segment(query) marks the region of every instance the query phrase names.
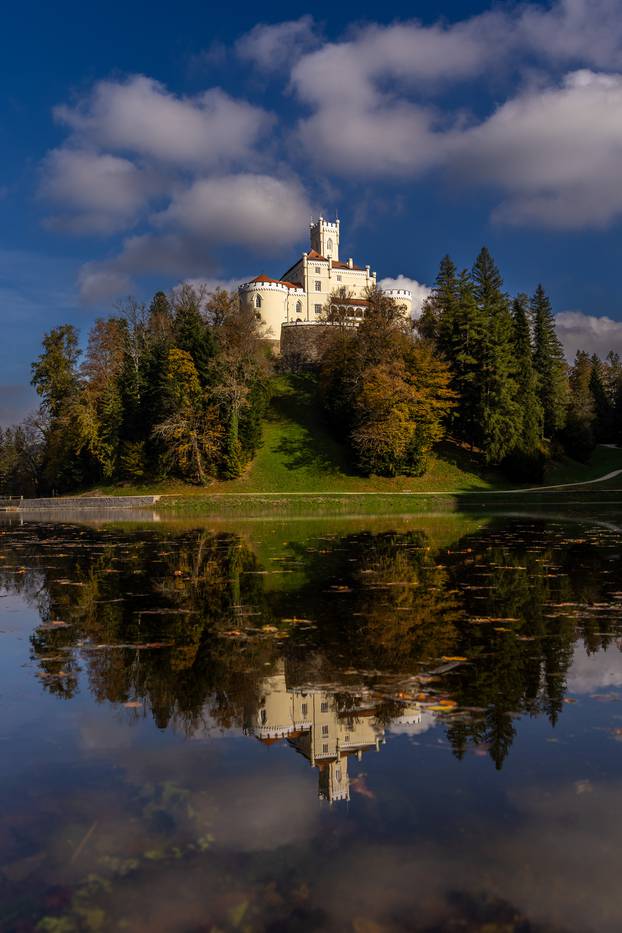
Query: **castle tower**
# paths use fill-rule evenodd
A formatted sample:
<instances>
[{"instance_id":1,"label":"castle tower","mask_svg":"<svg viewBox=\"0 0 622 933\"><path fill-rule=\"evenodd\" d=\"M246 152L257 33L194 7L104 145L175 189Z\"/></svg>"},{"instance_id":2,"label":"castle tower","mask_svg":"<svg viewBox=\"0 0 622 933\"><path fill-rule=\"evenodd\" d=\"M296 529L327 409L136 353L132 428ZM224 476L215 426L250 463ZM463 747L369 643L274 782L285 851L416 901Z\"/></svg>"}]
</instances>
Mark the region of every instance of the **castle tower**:
<instances>
[{"instance_id":1,"label":"castle tower","mask_svg":"<svg viewBox=\"0 0 622 933\"><path fill-rule=\"evenodd\" d=\"M332 223L320 216L317 222L310 225L310 235L311 249L315 251L327 259L331 259L339 262L339 219Z\"/></svg>"}]
</instances>

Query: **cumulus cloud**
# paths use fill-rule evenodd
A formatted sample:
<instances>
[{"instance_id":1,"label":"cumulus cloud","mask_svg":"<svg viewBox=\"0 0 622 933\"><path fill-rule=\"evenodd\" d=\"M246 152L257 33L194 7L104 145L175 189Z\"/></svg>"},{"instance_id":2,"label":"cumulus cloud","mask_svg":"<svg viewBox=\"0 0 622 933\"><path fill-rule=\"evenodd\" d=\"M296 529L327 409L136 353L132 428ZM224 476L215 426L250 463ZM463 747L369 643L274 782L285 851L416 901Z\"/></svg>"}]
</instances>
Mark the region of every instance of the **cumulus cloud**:
<instances>
[{"instance_id":1,"label":"cumulus cloud","mask_svg":"<svg viewBox=\"0 0 622 933\"><path fill-rule=\"evenodd\" d=\"M148 233L125 238L120 253L108 259L86 263L81 269L78 278L80 298L85 304L98 304L116 296L129 294L134 289L134 276L155 275L186 277L203 275L214 267L209 245L199 238L188 236L178 232L160 234Z\"/></svg>"},{"instance_id":2,"label":"cumulus cloud","mask_svg":"<svg viewBox=\"0 0 622 933\"><path fill-rule=\"evenodd\" d=\"M214 268L213 251L216 247L238 245L271 251L296 239L311 212L311 207L302 188L294 181L286 181L263 175L241 174L197 180L174 195L168 207L152 219L158 231L126 238L120 253L107 260L88 263L80 271L79 286L82 301L94 305L116 295L131 292L135 275L150 274L174 275L184 278L203 277Z\"/></svg>"},{"instance_id":3,"label":"cumulus cloud","mask_svg":"<svg viewBox=\"0 0 622 933\"><path fill-rule=\"evenodd\" d=\"M556 315L556 325L557 333L563 345L567 358L572 361L578 349L584 350L591 354L595 353L603 359L610 350L622 354L622 322L616 321L606 316L597 316L585 314L579 311L565 311Z\"/></svg>"},{"instance_id":4,"label":"cumulus cloud","mask_svg":"<svg viewBox=\"0 0 622 933\"><path fill-rule=\"evenodd\" d=\"M418 318L421 312L424 301L428 298L432 291L430 287L404 275L401 274L394 278L385 278L379 281L379 285L383 290L394 289L407 289L411 291L412 295L412 315L414 319Z\"/></svg>"},{"instance_id":5,"label":"cumulus cloud","mask_svg":"<svg viewBox=\"0 0 622 933\"><path fill-rule=\"evenodd\" d=\"M251 246L286 244L297 238L311 212L311 207L304 192L298 183L285 181L265 175L239 174L230 176L198 179L187 189L176 195L167 209L157 216L156 221L160 226L174 225L208 242L233 243Z\"/></svg>"},{"instance_id":6,"label":"cumulus cloud","mask_svg":"<svg viewBox=\"0 0 622 933\"><path fill-rule=\"evenodd\" d=\"M303 15L300 19L273 24L258 24L236 42L236 52L241 59L249 62L264 72L277 71L287 66L302 53L307 51L319 42L313 19L310 15Z\"/></svg>"},{"instance_id":7,"label":"cumulus cloud","mask_svg":"<svg viewBox=\"0 0 622 933\"><path fill-rule=\"evenodd\" d=\"M299 121L296 134L302 149L321 166L337 174L362 177L415 176L439 167L464 184L495 186L504 198L493 215L498 222L559 228L604 227L622 213L622 190L619 154L621 143L622 76L591 69L620 68L622 45L622 18L613 0L561 0L548 8L532 4L507 12L495 10L454 23L425 26L415 21L362 27L344 41L329 43L303 56L292 69L291 87L311 112ZM435 94L452 82L481 78L496 70L506 72L545 64L550 76L538 86L514 94L489 116L468 119L459 109L432 105ZM559 69L588 64L560 79Z\"/></svg>"},{"instance_id":8,"label":"cumulus cloud","mask_svg":"<svg viewBox=\"0 0 622 933\"><path fill-rule=\"evenodd\" d=\"M274 118L262 109L242 100L236 100L218 88L212 88L194 97L178 97L167 90L162 84L144 75L135 75L122 82L102 81L96 84L90 94L73 107L62 105L55 109L55 117L70 128L78 140L106 149L132 153L173 165L200 166L203 170L250 157L252 147L259 135L270 130Z\"/></svg>"},{"instance_id":9,"label":"cumulus cloud","mask_svg":"<svg viewBox=\"0 0 622 933\"><path fill-rule=\"evenodd\" d=\"M618 649L604 650L588 654L584 647L578 645L575 650L572 664L568 672L567 684L569 692L581 694L590 693L600 688L617 687L622 686L622 655Z\"/></svg>"},{"instance_id":10,"label":"cumulus cloud","mask_svg":"<svg viewBox=\"0 0 622 933\"><path fill-rule=\"evenodd\" d=\"M59 205L63 210L63 214L48 218L47 223L52 227L76 233L110 233L126 228L134 223L147 200L158 191L158 181L154 173L140 169L130 160L109 154L70 148L61 148L50 151L43 162L40 192L44 198Z\"/></svg>"},{"instance_id":11,"label":"cumulus cloud","mask_svg":"<svg viewBox=\"0 0 622 933\"><path fill-rule=\"evenodd\" d=\"M452 154L452 170L465 179L502 188L509 196L494 212L498 220L516 224L535 223L541 226L569 228L585 226L605 226L622 211L622 75L606 75L583 70L567 75L560 86L527 91L502 105L487 121L463 134Z\"/></svg>"}]
</instances>

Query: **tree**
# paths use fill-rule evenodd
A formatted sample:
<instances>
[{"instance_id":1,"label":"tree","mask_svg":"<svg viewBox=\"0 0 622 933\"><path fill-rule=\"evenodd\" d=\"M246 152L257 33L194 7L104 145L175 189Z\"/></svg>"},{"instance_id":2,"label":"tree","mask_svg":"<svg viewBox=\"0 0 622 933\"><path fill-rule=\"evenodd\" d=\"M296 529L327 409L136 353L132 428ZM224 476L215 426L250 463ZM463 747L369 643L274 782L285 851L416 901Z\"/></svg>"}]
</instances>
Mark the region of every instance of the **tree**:
<instances>
[{"instance_id":1,"label":"tree","mask_svg":"<svg viewBox=\"0 0 622 933\"><path fill-rule=\"evenodd\" d=\"M447 415L454 403L455 394L449 386L450 372L448 364L438 357L432 340L416 340L400 307L379 289L369 291L365 317L357 328L343 325L339 318L326 339L320 353L320 392L323 403L336 426L346 431L358 468L363 472L383 475L416 474L424 472L428 451L444 434Z\"/></svg>"},{"instance_id":2,"label":"tree","mask_svg":"<svg viewBox=\"0 0 622 933\"><path fill-rule=\"evenodd\" d=\"M549 438L563 429L566 421L568 402L568 391L567 368L561 343L557 336L551 304L541 285L538 286L530 304L533 325L534 343L534 365L539 381L539 396L543 411L543 426L544 436Z\"/></svg>"},{"instance_id":3,"label":"tree","mask_svg":"<svg viewBox=\"0 0 622 933\"><path fill-rule=\"evenodd\" d=\"M174 347L169 353L167 364L167 380L171 403L171 414L154 428L154 432L164 443L169 461L174 470L184 478L203 484L215 473L222 433L214 408L205 404L199 377L195 364L189 352Z\"/></svg>"},{"instance_id":4,"label":"tree","mask_svg":"<svg viewBox=\"0 0 622 933\"><path fill-rule=\"evenodd\" d=\"M484 246L477 257L472 272L474 297L481 316L484 332L479 353L480 373L479 424L480 445L487 463L500 463L507 454L517 446L520 429L520 411L517 398L516 366L513 349L513 324L509 309L507 297L502 290L503 283L499 272L488 250Z\"/></svg>"},{"instance_id":5,"label":"tree","mask_svg":"<svg viewBox=\"0 0 622 933\"><path fill-rule=\"evenodd\" d=\"M611 392L606 365L594 354L591 358L592 368L589 385L594 404L594 435L597 442L601 443L614 441L615 432L614 426L615 418L615 393Z\"/></svg>"},{"instance_id":6,"label":"tree","mask_svg":"<svg viewBox=\"0 0 622 933\"><path fill-rule=\"evenodd\" d=\"M512 306L513 330L517 378L521 412L521 426L519 444L520 449L529 454L538 450L541 445L544 413L539 396L539 386L535 369L529 319L529 298L522 292L515 298Z\"/></svg>"},{"instance_id":7,"label":"tree","mask_svg":"<svg viewBox=\"0 0 622 933\"><path fill-rule=\"evenodd\" d=\"M73 325L66 324L55 328L44 336L42 353L32 365L32 377L31 382L42 399L42 405L51 418L58 418L66 407L67 402L76 397L79 387L77 365L81 352L78 346L78 333Z\"/></svg>"},{"instance_id":8,"label":"tree","mask_svg":"<svg viewBox=\"0 0 622 933\"><path fill-rule=\"evenodd\" d=\"M210 379L210 366L215 353L214 339L201 313L201 298L198 292L191 286L184 283L173 296L173 329L176 347L189 353L193 360L202 386L206 386Z\"/></svg>"},{"instance_id":9,"label":"tree","mask_svg":"<svg viewBox=\"0 0 622 933\"><path fill-rule=\"evenodd\" d=\"M564 444L568 453L573 457L581 461L586 461L591 454L595 444L594 427L596 415L594 398L590 386L593 368L590 356L584 351L578 351L569 377L570 391L570 403L568 408L566 424L563 434Z\"/></svg>"},{"instance_id":10,"label":"tree","mask_svg":"<svg viewBox=\"0 0 622 933\"><path fill-rule=\"evenodd\" d=\"M447 343L453 333L456 315L459 303L459 281L456 268L449 255L445 255L441 261L433 292L424 303L421 316L417 322L417 329L421 336L428 339L434 340L440 350L451 358L450 348Z\"/></svg>"}]
</instances>

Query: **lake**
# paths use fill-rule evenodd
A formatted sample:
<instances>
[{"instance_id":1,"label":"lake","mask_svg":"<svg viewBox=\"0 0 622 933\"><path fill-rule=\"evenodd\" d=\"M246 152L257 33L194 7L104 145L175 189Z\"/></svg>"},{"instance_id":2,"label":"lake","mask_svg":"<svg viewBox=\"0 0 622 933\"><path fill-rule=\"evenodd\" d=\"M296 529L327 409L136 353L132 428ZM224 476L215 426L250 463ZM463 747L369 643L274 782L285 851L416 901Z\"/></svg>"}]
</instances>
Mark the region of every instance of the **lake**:
<instances>
[{"instance_id":1,"label":"lake","mask_svg":"<svg viewBox=\"0 0 622 933\"><path fill-rule=\"evenodd\" d=\"M0 527L0 929L10 933L268 931L479 931L483 933L620 931L622 904L619 894L622 830L622 514L517 513L277 521L30 522L7 516Z\"/></svg>"}]
</instances>

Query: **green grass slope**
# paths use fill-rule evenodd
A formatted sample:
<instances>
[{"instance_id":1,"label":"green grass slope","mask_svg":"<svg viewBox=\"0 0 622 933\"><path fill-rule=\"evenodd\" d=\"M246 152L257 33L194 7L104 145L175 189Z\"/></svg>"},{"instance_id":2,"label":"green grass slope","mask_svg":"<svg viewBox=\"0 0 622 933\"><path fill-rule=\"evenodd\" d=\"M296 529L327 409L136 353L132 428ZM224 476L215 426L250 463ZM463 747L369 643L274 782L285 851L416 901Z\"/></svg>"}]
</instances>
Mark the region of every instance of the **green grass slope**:
<instances>
[{"instance_id":1,"label":"green grass slope","mask_svg":"<svg viewBox=\"0 0 622 933\"><path fill-rule=\"evenodd\" d=\"M266 492L291 493L377 492L386 493L417 491L490 489L508 484L502 476L492 471L484 472L479 468L476 458L456 445L445 444L431 457L428 471L421 477L363 477L356 474L349 461L346 447L335 439L323 421L313 379L303 375L286 375L275 380L275 389L264 430L262 447L244 475L233 481L214 483L209 492L246 493Z\"/></svg>"},{"instance_id":2,"label":"green grass slope","mask_svg":"<svg viewBox=\"0 0 622 933\"><path fill-rule=\"evenodd\" d=\"M231 481L215 481L205 488L174 481L136 485L123 484L91 490L86 494L162 494L161 507L180 507L184 501L186 508L213 511L216 502L220 512L227 496L227 513L244 513L249 507L249 497L267 495L263 503L271 514L285 511L307 513L328 505L337 511L350 510L353 515L404 511L404 497L394 494L417 493L422 499L417 508L437 506L443 499L429 500L422 495L444 492L467 495L465 500L479 492L518 489L499 471L484 469L477 456L456 444L445 442L430 456L428 471L422 477L364 477L357 475L349 460L347 447L336 439L323 420L313 377L288 373L275 379L274 390L263 432L263 442L254 460L240 477ZM587 465L566 458L553 464L547 470L544 485L552 485L588 482L622 467L622 450L598 447ZM622 489L622 476L593 487L582 487L582 491ZM304 494L309 494L316 502L303 503Z\"/></svg>"}]
</instances>

